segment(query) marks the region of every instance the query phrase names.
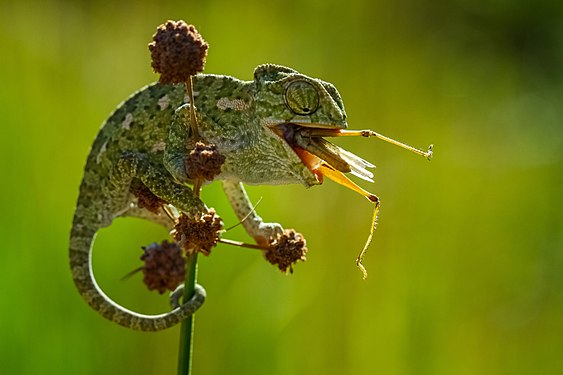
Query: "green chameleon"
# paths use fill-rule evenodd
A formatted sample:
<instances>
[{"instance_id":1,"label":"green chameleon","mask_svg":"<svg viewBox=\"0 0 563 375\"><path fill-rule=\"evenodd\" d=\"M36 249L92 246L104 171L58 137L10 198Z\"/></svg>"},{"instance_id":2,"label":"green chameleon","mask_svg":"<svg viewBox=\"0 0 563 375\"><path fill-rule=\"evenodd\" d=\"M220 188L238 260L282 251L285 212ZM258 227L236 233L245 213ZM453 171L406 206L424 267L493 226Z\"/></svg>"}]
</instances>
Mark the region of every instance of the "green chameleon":
<instances>
[{"instance_id":1,"label":"green chameleon","mask_svg":"<svg viewBox=\"0 0 563 375\"><path fill-rule=\"evenodd\" d=\"M333 178L335 174L350 172L369 181L373 175L365 169L373 165L324 140L323 136L329 136L347 127L346 115L341 98L334 86L329 83L300 74L294 70L276 65L261 65L255 69L253 82L220 75L196 75L193 81L199 133L204 141L215 144L225 160L217 179L222 181L224 190L237 216L242 221L247 232L259 243L264 243L284 230L279 224L265 222L255 213L242 184L301 184L308 187L322 183L323 175ZM87 159L71 230L69 255L73 279L80 293L90 306L108 319L126 327L146 331L162 330L177 324L197 310L204 303L205 291L198 284L193 298L161 315L142 315L118 305L105 295L96 283L92 270L91 255L94 240L98 229L109 226L116 217L139 217L170 227L166 216L137 207L135 197L129 189L133 181L140 181L155 195L182 212L190 214L206 210L205 204L195 196L189 186L192 182L186 172L185 161L190 142L189 104L182 85L163 85L155 83L140 90L120 105L103 125L96 138Z\"/></svg>"}]
</instances>

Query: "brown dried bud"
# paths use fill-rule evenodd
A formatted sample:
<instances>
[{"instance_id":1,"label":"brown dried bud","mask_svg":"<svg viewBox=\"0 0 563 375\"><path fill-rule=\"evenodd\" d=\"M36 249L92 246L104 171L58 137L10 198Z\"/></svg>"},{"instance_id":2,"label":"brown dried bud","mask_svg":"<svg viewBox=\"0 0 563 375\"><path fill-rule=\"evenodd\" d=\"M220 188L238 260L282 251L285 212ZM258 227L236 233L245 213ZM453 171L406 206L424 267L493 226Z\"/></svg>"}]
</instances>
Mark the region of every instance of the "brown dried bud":
<instances>
[{"instance_id":1,"label":"brown dried bud","mask_svg":"<svg viewBox=\"0 0 563 375\"><path fill-rule=\"evenodd\" d=\"M277 265L282 272L287 272L289 268L290 273L293 273L292 265L298 261L306 261L306 254L308 250L306 246L306 242L302 234L299 233L292 229L286 229L283 233L270 240L269 248L265 252L266 259L272 264Z\"/></svg>"},{"instance_id":2,"label":"brown dried bud","mask_svg":"<svg viewBox=\"0 0 563 375\"><path fill-rule=\"evenodd\" d=\"M203 71L207 54L208 45L192 24L191 26L182 21L172 21L170 20L158 27L156 32L153 36L153 40L148 46L151 53L152 65L154 71L161 74L160 79L160 83L164 84L175 83L182 83L187 81L189 77Z\"/></svg>"},{"instance_id":3,"label":"brown dried bud","mask_svg":"<svg viewBox=\"0 0 563 375\"><path fill-rule=\"evenodd\" d=\"M194 148L186 158L185 163L186 173L189 178L194 180L197 179L202 179L208 181L212 181L214 177L220 174L222 165L225 161L225 157L218 152L215 144L206 144L202 142L197 142Z\"/></svg>"},{"instance_id":4,"label":"brown dried bud","mask_svg":"<svg viewBox=\"0 0 563 375\"><path fill-rule=\"evenodd\" d=\"M130 192L136 196L137 200L137 206L140 208L145 208L150 211L154 213L159 213L161 206L168 203L155 195L138 179L133 179L133 180L130 186Z\"/></svg>"},{"instance_id":5,"label":"brown dried bud","mask_svg":"<svg viewBox=\"0 0 563 375\"><path fill-rule=\"evenodd\" d=\"M143 248L144 252L141 258L144 262L143 272L144 276L143 280L149 290L156 290L161 294L167 291L173 291L185 279L185 261L180 248L177 244L164 240L161 244L153 243Z\"/></svg>"},{"instance_id":6,"label":"brown dried bud","mask_svg":"<svg viewBox=\"0 0 563 375\"><path fill-rule=\"evenodd\" d=\"M221 218L216 213L214 209L210 208L208 212L203 214L198 214L192 218L184 214L180 215L174 228L173 237L184 250L188 256L200 251L205 255L209 255L211 250L218 242L223 228L223 224Z\"/></svg>"}]
</instances>

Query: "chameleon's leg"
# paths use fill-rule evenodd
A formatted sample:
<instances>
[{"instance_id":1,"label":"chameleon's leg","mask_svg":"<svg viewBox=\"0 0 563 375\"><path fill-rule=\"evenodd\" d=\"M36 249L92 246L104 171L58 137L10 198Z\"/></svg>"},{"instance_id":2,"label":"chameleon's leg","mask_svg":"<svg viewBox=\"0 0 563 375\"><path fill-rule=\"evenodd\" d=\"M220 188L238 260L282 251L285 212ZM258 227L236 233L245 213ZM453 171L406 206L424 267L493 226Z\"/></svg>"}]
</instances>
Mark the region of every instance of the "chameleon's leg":
<instances>
[{"instance_id":1,"label":"chameleon's leg","mask_svg":"<svg viewBox=\"0 0 563 375\"><path fill-rule=\"evenodd\" d=\"M124 154L118 163L116 176L117 174L120 180L117 184L124 183L128 184L132 178L137 178L155 195L159 198L174 206L180 211L191 214L207 210L204 204L198 197L196 197L188 186L174 182L169 173L161 164L153 164L149 158L145 154L129 152Z\"/></svg>"},{"instance_id":2,"label":"chameleon's leg","mask_svg":"<svg viewBox=\"0 0 563 375\"><path fill-rule=\"evenodd\" d=\"M189 182L185 167L186 149L189 142L190 114L190 105L186 104L176 109L172 119L172 121L168 130L168 137L163 160L165 167L175 180L181 183L185 183Z\"/></svg>"},{"instance_id":3,"label":"chameleon's leg","mask_svg":"<svg viewBox=\"0 0 563 375\"><path fill-rule=\"evenodd\" d=\"M166 146L164 151L163 162L166 169L178 183L194 183L187 174L186 169L186 156L201 138L192 136L190 132L191 127L190 116L190 104L184 104L176 109L172 118L168 131L168 137L166 142ZM196 112L198 124L202 125L212 122L203 112ZM202 126L199 128L200 136L206 135Z\"/></svg>"},{"instance_id":4,"label":"chameleon's leg","mask_svg":"<svg viewBox=\"0 0 563 375\"><path fill-rule=\"evenodd\" d=\"M102 226L91 212L92 203L88 196L80 194L71 232L70 247L70 263L74 281L81 295L95 310L108 319L128 328L146 331L156 331L168 328L180 322L192 314L203 304L205 297L205 290L198 285L192 298L170 312L158 315L143 315L129 310L117 304L104 294L97 284L93 274L91 258L92 247L97 230ZM123 156L111 178L111 183L120 191L128 191L128 185L133 178L139 178L154 194L185 212L192 212L205 209L205 205L195 197L189 187L173 183L166 171L152 164L145 155L131 153Z\"/></svg>"},{"instance_id":5,"label":"chameleon's leg","mask_svg":"<svg viewBox=\"0 0 563 375\"><path fill-rule=\"evenodd\" d=\"M279 234L283 233L283 229L281 225L277 223L264 223L261 217L257 214L252 205L241 182L223 181L222 180L223 188L239 220L245 219L242 224L249 235L253 237L258 244L265 245L269 244L270 239Z\"/></svg>"}]
</instances>

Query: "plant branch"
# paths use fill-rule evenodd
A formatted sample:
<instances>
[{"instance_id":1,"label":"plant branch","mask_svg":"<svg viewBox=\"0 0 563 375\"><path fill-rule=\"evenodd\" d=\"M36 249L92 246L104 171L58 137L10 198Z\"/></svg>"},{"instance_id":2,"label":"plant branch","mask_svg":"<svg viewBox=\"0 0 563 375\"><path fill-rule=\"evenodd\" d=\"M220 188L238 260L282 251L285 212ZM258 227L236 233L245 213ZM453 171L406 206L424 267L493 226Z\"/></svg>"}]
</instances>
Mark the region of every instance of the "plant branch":
<instances>
[{"instance_id":1,"label":"plant branch","mask_svg":"<svg viewBox=\"0 0 563 375\"><path fill-rule=\"evenodd\" d=\"M178 365L178 375L190 375L192 366L193 338L195 324L194 315L192 315L184 320L181 325ZM194 294L197 275L197 253L195 253L188 257L186 263L186 276L184 286L184 292L183 301L188 301Z\"/></svg>"}]
</instances>

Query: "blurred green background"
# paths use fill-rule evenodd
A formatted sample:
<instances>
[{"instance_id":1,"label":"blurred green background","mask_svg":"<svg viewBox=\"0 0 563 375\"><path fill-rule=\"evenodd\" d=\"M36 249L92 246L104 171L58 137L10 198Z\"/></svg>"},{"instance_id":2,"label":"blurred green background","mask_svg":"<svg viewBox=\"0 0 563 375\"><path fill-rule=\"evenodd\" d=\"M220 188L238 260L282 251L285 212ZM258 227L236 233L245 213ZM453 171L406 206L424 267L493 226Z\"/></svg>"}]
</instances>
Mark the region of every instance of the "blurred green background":
<instances>
[{"instance_id":1,"label":"blurred green background","mask_svg":"<svg viewBox=\"0 0 563 375\"><path fill-rule=\"evenodd\" d=\"M432 162L375 139L337 140L340 145L377 164L375 185L361 184L382 197L379 226L365 262L370 274L365 282L353 263L367 236L372 206L358 195L329 181L308 191L300 186L253 187L248 190L254 201L264 197L258 211L264 218L301 231L309 242L308 262L296 265L294 275L283 275L256 252L221 245L199 261L199 280L207 288L208 300L196 319L194 374L562 374L563 368L563 6L560 1L353 1L119 1L1 1L0 5L0 172L2 250L0 254L0 371L4 374L175 374L179 328L156 334L133 332L103 320L81 300L71 280L67 258L68 234L85 158L99 126L120 101L157 77L151 72L147 44L157 25L168 19L183 19L196 25L211 46L205 71L250 79L255 65L267 62L282 64L335 84L344 99L351 129L369 128L419 147L435 143L435 158ZM144 288L139 274L124 282L119 278L140 265L141 246L167 237L158 226L132 219L117 221L98 236L94 259L97 279L111 297L131 308L150 313L166 311L166 298ZM204 189L204 198L231 225L237 222L217 183ZM232 239L250 241L240 227L225 236Z\"/></svg>"}]
</instances>

